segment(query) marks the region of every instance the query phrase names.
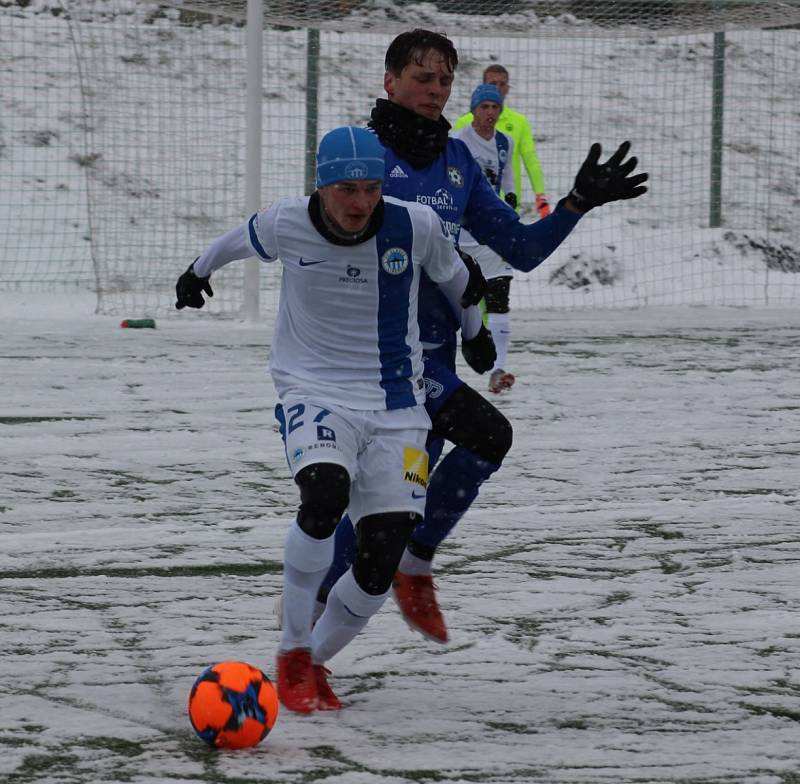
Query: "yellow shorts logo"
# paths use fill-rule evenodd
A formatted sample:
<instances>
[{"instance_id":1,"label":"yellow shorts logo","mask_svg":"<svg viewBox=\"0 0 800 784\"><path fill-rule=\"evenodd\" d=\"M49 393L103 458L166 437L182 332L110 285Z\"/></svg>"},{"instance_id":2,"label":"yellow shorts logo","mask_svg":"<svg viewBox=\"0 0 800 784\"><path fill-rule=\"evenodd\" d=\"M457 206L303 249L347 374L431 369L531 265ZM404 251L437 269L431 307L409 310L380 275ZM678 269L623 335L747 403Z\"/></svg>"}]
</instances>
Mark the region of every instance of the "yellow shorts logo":
<instances>
[{"instance_id":1,"label":"yellow shorts logo","mask_svg":"<svg viewBox=\"0 0 800 784\"><path fill-rule=\"evenodd\" d=\"M423 488L427 488L428 474L428 454L423 450L406 447L404 450L404 481L415 484Z\"/></svg>"}]
</instances>

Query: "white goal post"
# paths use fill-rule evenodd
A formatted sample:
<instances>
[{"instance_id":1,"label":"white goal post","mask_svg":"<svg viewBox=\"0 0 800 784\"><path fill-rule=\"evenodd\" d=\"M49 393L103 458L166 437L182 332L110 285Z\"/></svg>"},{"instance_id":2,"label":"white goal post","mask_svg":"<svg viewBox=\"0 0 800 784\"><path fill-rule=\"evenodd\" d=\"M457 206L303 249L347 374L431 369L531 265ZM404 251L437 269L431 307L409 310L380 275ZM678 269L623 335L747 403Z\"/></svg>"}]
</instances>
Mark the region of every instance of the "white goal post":
<instances>
[{"instance_id":1,"label":"white goal post","mask_svg":"<svg viewBox=\"0 0 800 784\"><path fill-rule=\"evenodd\" d=\"M460 62L446 117L452 122L468 109L469 96L489 64L503 64L510 72L508 106L529 116L550 203L565 195L592 141L600 141L607 152L627 138L651 179L648 196L592 211L554 256L529 275L517 275L511 291L513 307L584 308L687 304L794 306L800 299L800 152L798 145L800 90L800 0L608 0L439 0L438 4L363 0L322 2L239 0L154 4L121 0L3 0L0 11L0 81L5 105L0 121L0 226L3 248L0 290L87 288L96 292L98 311L136 317L169 315L173 310L175 278L210 241L277 197L309 192L315 142L326 130L345 123L364 124L382 91L384 53L394 34L420 26L446 33L458 47ZM277 301L278 267L252 261L217 272L207 313L234 317L269 312ZM531 185L523 175L523 219L534 220Z\"/></svg>"}]
</instances>

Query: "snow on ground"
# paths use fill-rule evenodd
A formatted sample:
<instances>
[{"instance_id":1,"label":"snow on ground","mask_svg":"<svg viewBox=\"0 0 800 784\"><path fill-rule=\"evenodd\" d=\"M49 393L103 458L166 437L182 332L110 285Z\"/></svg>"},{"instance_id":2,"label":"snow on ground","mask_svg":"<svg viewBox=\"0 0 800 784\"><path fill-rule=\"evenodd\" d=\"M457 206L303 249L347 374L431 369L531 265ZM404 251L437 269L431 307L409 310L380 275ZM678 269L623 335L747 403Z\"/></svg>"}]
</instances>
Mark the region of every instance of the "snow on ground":
<instances>
[{"instance_id":1,"label":"snow on ground","mask_svg":"<svg viewBox=\"0 0 800 784\"><path fill-rule=\"evenodd\" d=\"M515 444L501 472L490 481L437 560L438 583L453 642L439 647L408 631L391 601L357 641L331 662L334 686L347 704L341 714L302 718L284 711L268 739L254 751L212 753L194 736L185 713L185 698L196 675L210 662L232 658L248 660L271 674L278 635L272 611L279 591L283 537L297 502L272 416L275 393L265 372L270 326L180 318L147 330L120 330L117 319L90 315L93 302L20 295L0 313L2 400L0 404L0 646L4 653L0 673L0 780L10 782L250 782L356 784L416 782L736 782L783 784L800 780L797 741L800 721L798 543L798 316L796 311L696 308L568 314L517 312L512 356L519 383L497 403L515 425Z\"/></svg>"},{"instance_id":2,"label":"snow on ground","mask_svg":"<svg viewBox=\"0 0 800 784\"><path fill-rule=\"evenodd\" d=\"M725 227L707 229L710 36L605 41L464 39L451 116L458 116L485 63L499 57L513 70L513 108L532 114L551 199L566 191L591 139L609 145L629 136L653 180L647 199L594 211L546 265L514 284L513 392L496 401L515 425L515 447L437 558L437 575L453 641L441 648L409 632L391 603L333 664L333 685L347 703L343 713L302 718L284 712L264 745L243 753L213 753L193 735L184 709L195 676L214 660L244 658L271 673L278 636L273 610L279 590L283 539L297 503L272 414L276 396L265 371L271 328L184 312L150 330L120 330L118 318L149 315L124 297L135 270L167 312L173 280L210 238L242 218L243 118L230 108L244 85L241 28L180 28L165 20L139 27L114 21L81 26L33 10L0 14L3 112L0 118L0 226L5 226L0 305L0 587L0 781L12 784L83 784L109 782L398 784L402 782L792 784L800 783L798 643L798 338L796 30L730 34L726 56ZM302 153L292 138L303 130L305 32L268 31L265 48L265 200L302 188ZM363 122L381 84L386 35L327 32L321 35L321 126ZM35 294L29 289L96 285L92 255L103 270L105 293L122 301L120 317L95 316L94 294ZM216 300L231 311L237 277L226 271L215 278ZM607 307L622 302L650 308L558 313L544 307ZM771 303L772 311L674 304Z\"/></svg>"}]
</instances>

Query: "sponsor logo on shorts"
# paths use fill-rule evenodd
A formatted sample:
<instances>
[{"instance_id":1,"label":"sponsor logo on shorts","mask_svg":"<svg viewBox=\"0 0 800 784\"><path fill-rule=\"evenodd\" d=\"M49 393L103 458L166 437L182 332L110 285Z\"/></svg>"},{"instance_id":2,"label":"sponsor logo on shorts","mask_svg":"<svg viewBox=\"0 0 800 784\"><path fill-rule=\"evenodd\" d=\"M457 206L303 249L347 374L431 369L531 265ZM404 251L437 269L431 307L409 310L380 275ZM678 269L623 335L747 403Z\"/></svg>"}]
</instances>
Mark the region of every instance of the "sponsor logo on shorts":
<instances>
[{"instance_id":1,"label":"sponsor logo on shorts","mask_svg":"<svg viewBox=\"0 0 800 784\"><path fill-rule=\"evenodd\" d=\"M424 489L427 487L428 475L428 456L425 451L409 447L404 448L404 481L418 486Z\"/></svg>"},{"instance_id":2,"label":"sponsor logo on shorts","mask_svg":"<svg viewBox=\"0 0 800 784\"><path fill-rule=\"evenodd\" d=\"M304 448L299 447L294 450L292 457L292 462L296 463L300 461L304 455Z\"/></svg>"},{"instance_id":3,"label":"sponsor logo on shorts","mask_svg":"<svg viewBox=\"0 0 800 784\"><path fill-rule=\"evenodd\" d=\"M334 441L321 441L308 445L305 450L310 453L311 452L318 449L331 449L338 450L338 444Z\"/></svg>"},{"instance_id":4,"label":"sponsor logo on shorts","mask_svg":"<svg viewBox=\"0 0 800 784\"><path fill-rule=\"evenodd\" d=\"M322 425L317 425L317 439L320 441L336 441L336 436L334 431L330 428Z\"/></svg>"}]
</instances>

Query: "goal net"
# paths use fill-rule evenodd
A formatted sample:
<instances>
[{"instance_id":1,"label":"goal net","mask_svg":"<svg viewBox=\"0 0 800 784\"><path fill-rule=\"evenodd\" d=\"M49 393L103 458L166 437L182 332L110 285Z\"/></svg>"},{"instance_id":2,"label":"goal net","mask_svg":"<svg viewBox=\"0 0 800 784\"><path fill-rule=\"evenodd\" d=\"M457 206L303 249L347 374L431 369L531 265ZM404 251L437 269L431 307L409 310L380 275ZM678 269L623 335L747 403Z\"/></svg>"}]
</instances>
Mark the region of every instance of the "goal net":
<instances>
[{"instance_id":1,"label":"goal net","mask_svg":"<svg viewBox=\"0 0 800 784\"><path fill-rule=\"evenodd\" d=\"M438 4L380 0L334 0L324 3L281 0L264 3L261 203L308 191L310 154L320 136L336 125L365 123L376 98L383 97L383 57L395 34L419 26L446 33L457 46L461 62L445 116L452 122L468 110L469 97L487 65L502 64L511 74L507 106L529 117L550 204L566 194L592 141L601 142L607 154L627 138L651 179L646 197L593 210L551 258L530 275L517 274L512 290L513 307L584 308L682 304L787 305L800 301L800 154L798 147L800 91L800 2L715 0L616 0L439 0ZM119 0L1 0L0 5L0 81L5 104L0 119L0 230L4 247L0 290L86 288L96 292L99 312L161 317L173 311L175 279L213 238L245 220L246 5L242 1L175 3L169 6ZM244 300L243 265L231 265L215 274L209 313L237 316ZM277 298L279 265L261 265L261 310L272 310ZM531 183L523 172L523 221L535 220Z\"/></svg>"}]
</instances>

